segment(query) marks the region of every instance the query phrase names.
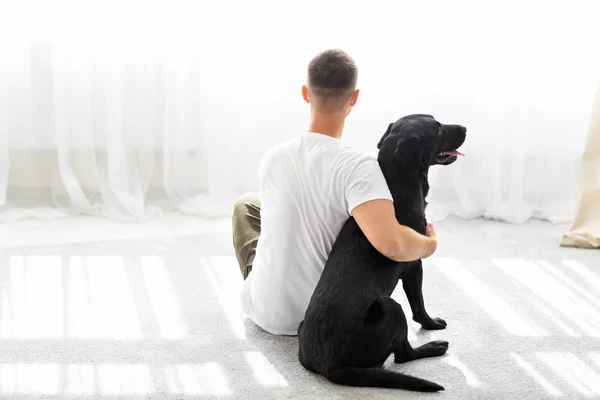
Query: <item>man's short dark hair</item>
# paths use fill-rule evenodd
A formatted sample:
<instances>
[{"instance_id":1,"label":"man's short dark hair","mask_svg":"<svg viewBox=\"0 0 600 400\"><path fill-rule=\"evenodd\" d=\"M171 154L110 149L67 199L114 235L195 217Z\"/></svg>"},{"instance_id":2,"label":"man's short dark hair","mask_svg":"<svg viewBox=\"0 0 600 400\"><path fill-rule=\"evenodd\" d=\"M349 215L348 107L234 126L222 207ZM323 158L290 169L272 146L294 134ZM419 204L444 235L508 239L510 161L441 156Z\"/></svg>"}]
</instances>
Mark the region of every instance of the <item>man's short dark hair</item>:
<instances>
[{"instance_id":1,"label":"man's short dark hair","mask_svg":"<svg viewBox=\"0 0 600 400\"><path fill-rule=\"evenodd\" d=\"M354 61L346 52L336 49L330 49L321 52L310 61L308 68L308 87L312 96L311 99L317 109L322 112L329 112L336 111L345 105L352 95L356 88L358 72L357 66Z\"/></svg>"}]
</instances>

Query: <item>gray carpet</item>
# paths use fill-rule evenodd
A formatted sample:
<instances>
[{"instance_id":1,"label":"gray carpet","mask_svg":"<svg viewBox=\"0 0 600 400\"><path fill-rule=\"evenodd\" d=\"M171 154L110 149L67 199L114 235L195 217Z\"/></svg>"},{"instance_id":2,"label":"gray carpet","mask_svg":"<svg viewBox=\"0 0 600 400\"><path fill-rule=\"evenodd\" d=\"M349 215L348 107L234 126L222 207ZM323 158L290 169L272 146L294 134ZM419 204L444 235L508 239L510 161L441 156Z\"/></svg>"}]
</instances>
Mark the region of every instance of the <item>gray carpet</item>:
<instances>
[{"instance_id":1,"label":"gray carpet","mask_svg":"<svg viewBox=\"0 0 600 400\"><path fill-rule=\"evenodd\" d=\"M0 249L0 398L134 398L339 399L391 398L494 399L600 398L600 251L561 248L557 245L565 227L535 221L519 226L480 220L468 221L450 220L436 224L440 245L435 257L425 263L425 301L430 314L447 319L447 331L421 333L411 320L411 339L414 346L433 339L448 339L451 348L447 356L395 366L390 358L387 367L438 382L447 390L437 394L422 394L400 391L339 387L307 372L296 361L297 338L269 336L241 317L237 297L241 282L227 233L139 240L129 240ZM401 291L394 296L409 310Z\"/></svg>"}]
</instances>

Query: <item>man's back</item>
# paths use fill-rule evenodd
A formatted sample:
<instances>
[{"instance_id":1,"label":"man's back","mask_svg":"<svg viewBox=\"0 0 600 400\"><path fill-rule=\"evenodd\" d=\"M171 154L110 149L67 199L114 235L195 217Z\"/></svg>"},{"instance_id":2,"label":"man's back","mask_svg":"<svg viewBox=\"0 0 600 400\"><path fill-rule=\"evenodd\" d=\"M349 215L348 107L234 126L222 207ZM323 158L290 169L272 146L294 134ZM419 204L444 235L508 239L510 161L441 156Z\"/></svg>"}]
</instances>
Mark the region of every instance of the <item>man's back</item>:
<instances>
[{"instance_id":1,"label":"man's back","mask_svg":"<svg viewBox=\"0 0 600 400\"><path fill-rule=\"evenodd\" d=\"M245 281L242 296L242 304L246 315L265 330L274 334L295 335L299 323L302 319L311 296L319 279L332 246L342 226L350 216L353 208L367 201L378 199L392 199L376 159L353 150L337 139L321 134L307 132L294 139L276 146L265 155L259 171L261 231L251 272Z\"/></svg>"},{"instance_id":2,"label":"man's back","mask_svg":"<svg viewBox=\"0 0 600 400\"><path fill-rule=\"evenodd\" d=\"M323 269L331 249L343 224L352 215L370 243L383 255L397 262L412 261L430 256L435 251L437 244L433 228L429 223L426 236L398 223L396 219L392 197L376 159L352 150L341 142L346 119L357 102L359 91L356 87L358 71L353 59L342 50L330 49L320 53L309 62L306 84L302 86L302 99L311 106L310 121L307 132L270 150L262 161L259 173L260 194L244 193L234 204L232 219L233 245L242 276L245 281L242 296L242 307L248 317L269 333L295 335Z\"/></svg>"}]
</instances>

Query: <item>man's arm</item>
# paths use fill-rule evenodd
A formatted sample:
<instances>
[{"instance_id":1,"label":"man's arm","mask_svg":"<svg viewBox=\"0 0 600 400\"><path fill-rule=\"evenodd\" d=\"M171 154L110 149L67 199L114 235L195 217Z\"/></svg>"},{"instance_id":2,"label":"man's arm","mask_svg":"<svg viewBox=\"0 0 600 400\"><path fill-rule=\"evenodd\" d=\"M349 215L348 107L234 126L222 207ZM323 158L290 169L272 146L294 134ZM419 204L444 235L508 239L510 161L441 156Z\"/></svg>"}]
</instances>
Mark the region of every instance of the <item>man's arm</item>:
<instances>
[{"instance_id":1,"label":"man's arm","mask_svg":"<svg viewBox=\"0 0 600 400\"><path fill-rule=\"evenodd\" d=\"M414 261L431 256L437 248L437 242L433 226L428 223L427 236L422 235L411 228L400 224L396 220L393 202L385 198L364 202L353 209L352 214L360 228L373 246L382 254L392 260L399 262L407 262Z\"/></svg>"},{"instance_id":2,"label":"man's arm","mask_svg":"<svg viewBox=\"0 0 600 400\"><path fill-rule=\"evenodd\" d=\"M414 261L431 256L437 248L437 243L433 227L428 223L427 235L422 235L409 227L399 224L396 218L392 197L383 174L376 159L368 157L353 163L353 168L350 173L346 190L346 197L348 204L348 211L354 218L369 241L380 253L394 261L403 262Z\"/></svg>"}]
</instances>

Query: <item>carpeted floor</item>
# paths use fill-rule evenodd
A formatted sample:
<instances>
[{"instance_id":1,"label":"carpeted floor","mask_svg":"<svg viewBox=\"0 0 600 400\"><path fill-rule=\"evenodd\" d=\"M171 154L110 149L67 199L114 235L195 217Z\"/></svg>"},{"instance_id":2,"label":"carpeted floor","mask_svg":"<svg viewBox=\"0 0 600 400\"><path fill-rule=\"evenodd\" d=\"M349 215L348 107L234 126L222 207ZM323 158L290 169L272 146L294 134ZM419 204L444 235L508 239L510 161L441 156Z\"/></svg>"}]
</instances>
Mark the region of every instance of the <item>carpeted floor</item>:
<instances>
[{"instance_id":1,"label":"carpeted floor","mask_svg":"<svg viewBox=\"0 0 600 400\"><path fill-rule=\"evenodd\" d=\"M0 227L0 398L135 398L336 399L394 398L493 399L600 398L600 251L558 248L559 239L567 226L536 222L515 226L496 222L450 220L436 224L440 245L437 255L425 263L425 303L431 315L446 318L448 329L433 333L420 331L412 324L411 340L414 346L436 338L450 341L450 351L445 357L412 362L397 367L388 359L387 367L439 382L447 391L435 394L335 386L304 370L296 360L297 338L270 336L243 319L238 302L241 279L232 252L227 222L205 226L193 219L167 221L147 226L107 224L87 219L67 221L29 222ZM394 296L409 310L401 290Z\"/></svg>"}]
</instances>

